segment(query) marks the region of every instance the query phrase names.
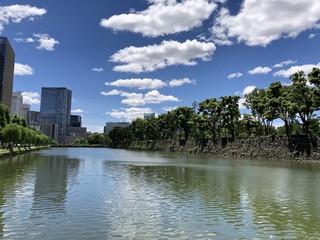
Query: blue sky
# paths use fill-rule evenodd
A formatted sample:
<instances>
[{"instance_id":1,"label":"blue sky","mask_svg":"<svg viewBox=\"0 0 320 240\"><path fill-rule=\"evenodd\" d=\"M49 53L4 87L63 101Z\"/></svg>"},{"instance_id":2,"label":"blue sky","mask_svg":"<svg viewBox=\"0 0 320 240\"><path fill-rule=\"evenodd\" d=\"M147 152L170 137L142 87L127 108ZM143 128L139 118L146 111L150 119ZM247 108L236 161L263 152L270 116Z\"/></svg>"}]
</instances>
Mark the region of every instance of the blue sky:
<instances>
[{"instance_id":1,"label":"blue sky","mask_svg":"<svg viewBox=\"0 0 320 240\"><path fill-rule=\"evenodd\" d=\"M40 1L8 0L0 0L0 34L9 38L16 54L16 62L14 82L14 90L23 92L25 102L31 104L31 110L40 110L41 87L66 87L73 92L72 114L83 115L83 125L91 131L102 131L106 121L129 121L137 117L142 117L144 112L154 112L160 114L179 106L191 106L193 101L199 102L208 98L236 94L241 96L255 88L267 87L271 82L278 81L289 83L288 77L296 71L301 70L307 72L316 66L320 67L320 0L280 0L276 1L254 0L179 0L121 0L111 1L93 0L89 1L79 0L44 0Z\"/></svg>"}]
</instances>

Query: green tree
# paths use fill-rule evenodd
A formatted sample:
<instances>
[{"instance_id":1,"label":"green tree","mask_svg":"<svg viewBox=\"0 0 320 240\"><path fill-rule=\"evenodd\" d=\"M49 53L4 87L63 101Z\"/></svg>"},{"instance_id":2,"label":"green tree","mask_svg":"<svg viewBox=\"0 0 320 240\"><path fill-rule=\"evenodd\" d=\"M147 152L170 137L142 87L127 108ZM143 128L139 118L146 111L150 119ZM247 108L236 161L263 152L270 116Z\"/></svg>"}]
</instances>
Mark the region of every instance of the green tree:
<instances>
[{"instance_id":1,"label":"green tree","mask_svg":"<svg viewBox=\"0 0 320 240\"><path fill-rule=\"evenodd\" d=\"M267 95L266 89L260 88L256 88L250 93L245 95L245 101L244 105L249 109L250 109L253 116L256 119L261 123L261 126L263 126L265 135L269 135L272 124L275 117L275 115L272 108L271 108L269 103L269 99ZM261 128L260 130L259 128L258 134L262 134Z\"/></svg>"},{"instance_id":2,"label":"green tree","mask_svg":"<svg viewBox=\"0 0 320 240\"><path fill-rule=\"evenodd\" d=\"M280 82L274 82L269 86L267 90L267 94L269 98L269 102L270 108L273 112L275 118L279 118L284 121L284 124L286 136L290 136L291 134L292 129L292 125L295 120L295 118L297 111L297 106L294 102L294 96L292 90L292 86L282 86Z\"/></svg>"},{"instance_id":3,"label":"green tree","mask_svg":"<svg viewBox=\"0 0 320 240\"><path fill-rule=\"evenodd\" d=\"M231 135L232 139L234 139L236 135L236 131L237 129L240 116L240 114L238 102L240 98L239 96L225 96L221 97L221 111L222 125L228 130Z\"/></svg>"},{"instance_id":4,"label":"green tree","mask_svg":"<svg viewBox=\"0 0 320 240\"><path fill-rule=\"evenodd\" d=\"M179 128L180 132L181 133L183 130L184 134L185 140L189 139L189 136L191 132L194 123L193 121L194 113L192 108L191 107L183 106L185 107L180 107L174 110L173 111L175 117L177 122L177 127ZM180 140L181 138L181 134L180 134Z\"/></svg>"},{"instance_id":5,"label":"green tree","mask_svg":"<svg viewBox=\"0 0 320 240\"><path fill-rule=\"evenodd\" d=\"M22 127L16 124L7 124L2 130L2 136L3 140L7 143L11 143L16 144L20 142L21 141L22 133Z\"/></svg>"},{"instance_id":6,"label":"green tree","mask_svg":"<svg viewBox=\"0 0 320 240\"><path fill-rule=\"evenodd\" d=\"M201 132L203 133L208 130L211 134L211 139L215 139L220 132L221 124L221 101L220 101L215 98L211 98L203 101L199 103L198 113L202 116L198 118L200 131Z\"/></svg>"},{"instance_id":7,"label":"green tree","mask_svg":"<svg viewBox=\"0 0 320 240\"><path fill-rule=\"evenodd\" d=\"M302 124L303 131L305 135L309 134L309 128L315 111L319 110L319 98L317 92L319 91L314 87L308 86L308 79L303 71L299 71L291 76L290 78L293 83L292 86L292 92L293 96L292 100L295 104L300 121L298 122Z\"/></svg>"},{"instance_id":8,"label":"green tree","mask_svg":"<svg viewBox=\"0 0 320 240\"><path fill-rule=\"evenodd\" d=\"M141 119L142 118L138 118L134 120L133 120L130 125L129 127L132 134L133 139L135 140L139 140L141 141L145 139L145 128L146 124L145 120Z\"/></svg>"}]
</instances>

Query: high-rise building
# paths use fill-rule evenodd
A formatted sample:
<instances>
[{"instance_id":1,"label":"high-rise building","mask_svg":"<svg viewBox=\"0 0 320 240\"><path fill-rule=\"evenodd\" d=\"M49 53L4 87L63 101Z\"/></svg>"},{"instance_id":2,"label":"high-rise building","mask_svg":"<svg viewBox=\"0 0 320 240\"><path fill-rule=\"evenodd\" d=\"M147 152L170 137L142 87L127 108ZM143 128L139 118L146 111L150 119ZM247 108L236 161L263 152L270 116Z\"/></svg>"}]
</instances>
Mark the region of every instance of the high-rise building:
<instances>
[{"instance_id":1,"label":"high-rise building","mask_svg":"<svg viewBox=\"0 0 320 240\"><path fill-rule=\"evenodd\" d=\"M41 129L46 135L50 137L54 140L58 142L64 142L64 139L67 134L68 128L70 124L71 102L72 97L72 93L69 89L65 88L59 88L43 87L41 95L40 118L40 125Z\"/></svg>"},{"instance_id":2,"label":"high-rise building","mask_svg":"<svg viewBox=\"0 0 320 240\"><path fill-rule=\"evenodd\" d=\"M7 106L9 110L11 107L12 90L13 86L14 67L15 59L15 54L7 38L5 37L0 37L0 102Z\"/></svg>"},{"instance_id":3,"label":"high-rise building","mask_svg":"<svg viewBox=\"0 0 320 240\"><path fill-rule=\"evenodd\" d=\"M71 115L70 126L71 127L82 127L82 117L79 115Z\"/></svg>"},{"instance_id":4,"label":"high-rise building","mask_svg":"<svg viewBox=\"0 0 320 240\"><path fill-rule=\"evenodd\" d=\"M28 121L28 118L30 109L30 105L28 104L22 104L22 115L21 117L26 120Z\"/></svg>"},{"instance_id":5,"label":"high-rise building","mask_svg":"<svg viewBox=\"0 0 320 240\"><path fill-rule=\"evenodd\" d=\"M22 118L22 113L23 97L21 93L22 92L13 92L12 94L11 109L10 114L13 118L16 114L17 117Z\"/></svg>"}]
</instances>

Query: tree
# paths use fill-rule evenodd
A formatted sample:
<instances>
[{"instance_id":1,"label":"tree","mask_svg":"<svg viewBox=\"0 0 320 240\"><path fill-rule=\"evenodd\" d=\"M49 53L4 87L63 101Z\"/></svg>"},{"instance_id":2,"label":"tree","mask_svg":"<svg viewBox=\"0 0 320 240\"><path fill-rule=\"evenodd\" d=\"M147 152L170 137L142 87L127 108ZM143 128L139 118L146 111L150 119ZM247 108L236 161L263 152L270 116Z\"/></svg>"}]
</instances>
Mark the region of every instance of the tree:
<instances>
[{"instance_id":1,"label":"tree","mask_svg":"<svg viewBox=\"0 0 320 240\"><path fill-rule=\"evenodd\" d=\"M192 108L190 107L186 107L186 106L184 107L180 107L174 110L173 111L175 117L177 121L177 126L180 130L180 134L182 129L183 133L184 131L184 136L186 141L189 137L191 130L193 126L193 119L194 113Z\"/></svg>"},{"instance_id":2,"label":"tree","mask_svg":"<svg viewBox=\"0 0 320 240\"><path fill-rule=\"evenodd\" d=\"M290 78L293 83L292 86L292 92L293 96L292 100L294 103L297 109L298 116L301 121L298 122L302 124L303 131L307 136L309 133L309 129L311 121L312 121L314 112L319 109L319 95L317 94L318 90L314 87L307 86L308 81L304 72L300 71L291 76Z\"/></svg>"},{"instance_id":3,"label":"tree","mask_svg":"<svg viewBox=\"0 0 320 240\"><path fill-rule=\"evenodd\" d=\"M221 98L221 111L222 125L228 130L231 135L232 139L234 139L236 134L236 129L238 125L240 114L238 102L240 98L239 96L224 96L222 97Z\"/></svg>"},{"instance_id":4,"label":"tree","mask_svg":"<svg viewBox=\"0 0 320 240\"><path fill-rule=\"evenodd\" d=\"M295 120L295 116L297 112L297 107L295 103L294 105L294 98L292 90L292 86L282 86L280 82L274 82L268 87L267 92L267 93L269 100L270 109L272 109L275 118L279 118L284 121L284 124L286 136L290 136L291 134L292 129L292 125Z\"/></svg>"},{"instance_id":5,"label":"tree","mask_svg":"<svg viewBox=\"0 0 320 240\"><path fill-rule=\"evenodd\" d=\"M269 99L267 95L266 89L260 88L256 88L250 93L245 95L245 101L244 105L249 109L251 110L253 117L257 119L260 122L264 129L265 135L269 135L271 127L275 118L275 114L269 103ZM262 132L259 128L259 134L263 133Z\"/></svg>"},{"instance_id":6,"label":"tree","mask_svg":"<svg viewBox=\"0 0 320 240\"><path fill-rule=\"evenodd\" d=\"M200 132L205 132L207 129L211 134L212 139L216 138L220 131L221 123L221 102L219 101L215 98L211 98L203 101L199 103L199 106L198 111L202 118L198 118L200 130Z\"/></svg>"},{"instance_id":7,"label":"tree","mask_svg":"<svg viewBox=\"0 0 320 240\"><path fill-rule=\"evenodd\" d=\"M134 120L133 120L130 125L129 127L132 134L133 139L135 140L139 140L141 141L145 139L145 120L141 119L142 118L138 118Z\"/></svg>"},{"instance_id":8,"label":"tree","mask_svg":"<svg viewBox=\"0 0 320 240\"><path fill-rule=\"evenodd\" d=\"M16 124L7 124L2 130L2 136L3 140L7 143L11 143L15 144L19 142L20 142L22 134L22 127Z\"/></svg>"}]
</instances>

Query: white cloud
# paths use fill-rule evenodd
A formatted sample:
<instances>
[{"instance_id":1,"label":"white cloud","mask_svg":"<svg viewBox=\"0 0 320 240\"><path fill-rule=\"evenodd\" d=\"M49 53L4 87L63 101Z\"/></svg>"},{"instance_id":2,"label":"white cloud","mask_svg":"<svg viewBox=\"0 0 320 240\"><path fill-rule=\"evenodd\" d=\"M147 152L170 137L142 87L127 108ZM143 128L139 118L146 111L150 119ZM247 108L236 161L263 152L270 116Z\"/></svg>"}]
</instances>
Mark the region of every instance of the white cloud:
<instances>
[{"instance_id":1,"label":"white cloud","mask_svg":"<svg viewBox=\"0 0 320 240\"><path fill-rule=\"evenodd\" d=\"M214 2L206 0L186 0L178 2L174 0L158 0L149 2L154 4L145 10L140 12L132 12L128 14L115 15L107 19L101 19L100 26L113 29L117 31L131 31L136 33L140 33L145 36L153 37L187 31L196 27L200 26L205 19L208 19L217 6Z\"/></svg>"},{"instance_id":2,"label":"white cloud","mask_svg":"<svg viewBox=\"0 0 320 240\"><path fill-rule=\"evenodd\" d=\"M81 109L74 109L76 110L71 110L72 113L83 113L85 112Z\"/></svg>"},{"instance_id":3,"label":"white cloud","mask_svg":"<svg viewBox=\"0 0 320 240\"><path fill-rule=\"evenodd\" d=\"M150 91L149 92L145 94L139 93L131 93L123 91L119 91L115 89L109 92L101 92L101 94L107 96L115 95L119 95L126 98L121 101L121 103L131 106L140 106L148 104L159 104L165 102L177 102L181 101L177 98L171 95L164 95L160 93L160 92L156 90Z\"/></svg>"},{"instance_id":4,"label":"white cloud","mask_svg":"<svg viewBox=\"0 0 320 240\"><path fill-rule=\"evenodd\" d=\"M313 39L317 34L312 33L312 35L311 33L308 37L309 39Z\"/></svg>"},{"instance_id":5,"label":"white cloud","mask_svg":"<svg viewBox=\"0 0 320 240\"><path fill-rule=\"evenodd\" d=\"M178 108L177 106L172 106L174 107L163 107L162 110L166 112L169 112L174 110Z\"/></svg>"},{"instance_id":6,"label":"white cloud","mask_svg":"<svg viewBox=\"0 0 320 240\"><path fill-rule=\"evenodd\" d=\"M115 89L114 90L107 92L101 92L101 94L105 96L119 95L123 92L121 91L119 91Z\"/></svg>"},{"instance_id":7,"label":"white cloud","mask_svg":"<svg viewBox=\"0 0 320 240\"><path fill-rule=\"evenodd\" d=\"M51 37L47 34L34 34L32 35L38 39L36 41L40 44L37 47L37 49L50 51L54 51L55 49L55 45L59 44L59 41Z\"/></svg>"},{"instance_id":8,"label":"white cloud","mask_svg":"<svg viewBox=\"0 0 320 240\"><path fill-rule=\"evenodd\" d=\"M177 87L181 86L185 84L191 84L195 85L196 83L196 81L194 80L192 80L188 78L184 78L182 79L173 79L169 82L169 86L172 87Z\"/></svg>"},{"instance_id":9,"label":"white cloud","mask_svg":"<svg viewBox=\"0 0 320 240\"><path fill-rule=\"evenodd\" d=\"M113 68L114 71L139 73L144 72L152 72L158 69L162 69L169 66L176 65L182 65L191 66L197 64L196 59L200 59L203 61L209 61L216 48L213 43L198 42L197 40L187 40L186 42L182 43L175 41L164 41L159 45L151 45L143 47L133 47L133 46L122 49L110 57L110 61L118 63L124 63L124 65L120 65Z\"/></svg>"},{"instance_id":10,"label":"white cloud","mask_svg":"<svg viewBox=\"0 0 320 240\"><path fill-rule=\"evenodd\" d=\"M227 9L223 8L220 10L220 14L213 27L213 32L218 32L221 34L214 37L218 45L220 40L221 42L235 38L239 42L243 42L250 46L265 46L275 40L285 37L289 37L294 38L302 32L308 29L317 28L320 18L320 0L281 0L277 1L255 0L244 0L238 15L231 15Z\"/></svg>"},{"instance_id":11,"label":"white cloud","mask_svg":"<svg viewBox=\"0 0 320 240\"><path fill-rule=\"evenodd\" d=\"M248 73L252 75L257 74L266 74L270 72L271 70L272 72L272 69L268 67L264 67L258 66L260 67L257 67L254 69L248 71Z\"/></svg>"},{"instance_id":12,"label":"white cloud","mask_svg":"<svg viewBox=\"0 0 320 240\"><path fill-rule=\"evenodd\" d=\"M243 96L252 92L256 87L257 86L248 86L246 87L245 87L242 93Z\"/></svg>"},{"instance_id":13,"label":"white cloud","mask_svg":"<svg viewBox=\"0 0 320 240\"><path fill-rule=\"evenodd\" d=\"M4 25L8 24L11 22L15 23L19 23L24 19L30 20L32 21L37 17L43 16L47 12L46 9L42 8L33 7L29 5L12 5L8 6L0 6L0 33L4 30Z\"/></svg>"},{"instance_id":14,"label":"white cloud","mask_svg":"<svg viewBox=\"0 0 320 240\"><path fill-rule=\"evenodd\" d=\"M238 93L240 92L237 92L236 95L240 95L242 97L239 100L239 109L246 109L245 105L244 107L245 100L244 96L247 94L251 93L256 87L257 86L248 86L244 88L242 92Z\"/></svg>"},{"instance_id":15,"label":"white cloud","mask_svg":"<svg viewBox=\"0 0 320 240\"><path fill-rule=\"evenodd\" d=\"M38 44L36 47L37 49L49 51L54 51L55 49L55 45L59 44L59 41L51 37L47 34L33 34L33 36L34 38L27 37L29 38L17 38L13 39L17 42L26 43L36 43Z\"/></svg>"},{"instance_id":16,"label":"white cloud","mask_svg":"<svg viewBox=\"0 0 320 240\"><path fill-rule=\"evenodd\" d=\"M26 104L32 105L36 105L40 104L40 94L36 92L23 92L21 93L23 97L23 103Z\"/></svg>"},{"instance_id":17,"label":"white cloud","mask_svg":"<svg viewBox=\"0 0 320 240\"><path fill-rule=\"evenodd\" d=\"M299 71L304 71L305 74L307 74L311 72L313 68L320 68L320 63L316 64L309 64L298 66L293 66L288 69L284 70L279 70L281 71L276 72L272 75L277 76L288 78L295 73Z\"/></svg>"},{"instance_id":18,"label":"white cloud","mask_svg":"<svg viewBox=\"0 0 320 240\"><path fill-rule=\"evenodd\" d=\"M15 38L13 39L17 42L28 43L34 43L35 41L35 39L31 38Z\"/></svg>"},{"instance_id":19,"label":"white cloud","mask_svg":"<svg viewBox=\"0 0 320 240\"><path fill-rule=\"evenodd\" d=\"M95 132L102 133L103 133L104 128L103 126L93 125L86 125L87 131L93 133L97 133Z\"/></svg>"},{"instance_id":20,"label":"white cloud","mask_svg":"<svg viewBox=\"0 0 320 240\"><path fill-rule=\"evenodd\" d=\"M280 68L284 66L295 64L297 61L298 60L292 60L288 59L290 60L284 61L282 62L274 65L273 67L276 68Z\"/></svg>"},{"instance_id":21,"label":"white cloud","mask_svg":"<svg viewBox=\"0 0 320 240\"><path fill-rule=\"evenodd\" d=\"M105 70L102 68L92 68L92 71L97 72L103 72Z\"/></svg>"},{"instance_id":22,"label":"white cloud","mask_svg":"<svg viewBox=\"0 0 320 240\"><path fill-rule=\"evenodd\" d=\"M152 108L139 108L133 107L131 108L127 108L119 110L116 110L114 108L111 112L107 112L106 114L111 116L112 117L120 119L124 119L124 120L129 122L137 118L143 118L145 112L146 113L150 113L154 112L150 109Z\"/></svg>"},{"instance_id":23,"label":"white cloud","mask_svg":"<svg viewBox=\"0 0 320 240\"><path fill-rule=\"evenodd\" d=\"M165 87L163 86L167 86L167 84L161 80L157 79L151 79L147 78L141 79L137 78L133 78L131 79L120 79L113 82L106 82L105 85L110 86L119 87L136 88L141 90L146 89L159 89Z\"/></svg>"},{"instance_id":24,"label":"white cloud","mask_svg":"<svg viewBox=\"0 0 320 240\"><path fill-rule=\"evenodd\" d=\"M239 72L235 73L233 73L229 75L228 74L228 79L238 78L242 76L243 76L243 74Z\"/></svg>"},{"instance_id":25,"label":"white cloud","mask_svg":"<svg viewBox=\"0 0 320 240\"><path fill-rule=\"evenodd\" d=\"M33 75L34 73L34 69L28 65L27 64L15 63L14 70L14 75L18 76L29 75Z\"/></svg>"}]
</instances>

